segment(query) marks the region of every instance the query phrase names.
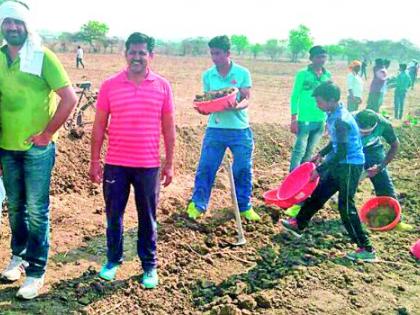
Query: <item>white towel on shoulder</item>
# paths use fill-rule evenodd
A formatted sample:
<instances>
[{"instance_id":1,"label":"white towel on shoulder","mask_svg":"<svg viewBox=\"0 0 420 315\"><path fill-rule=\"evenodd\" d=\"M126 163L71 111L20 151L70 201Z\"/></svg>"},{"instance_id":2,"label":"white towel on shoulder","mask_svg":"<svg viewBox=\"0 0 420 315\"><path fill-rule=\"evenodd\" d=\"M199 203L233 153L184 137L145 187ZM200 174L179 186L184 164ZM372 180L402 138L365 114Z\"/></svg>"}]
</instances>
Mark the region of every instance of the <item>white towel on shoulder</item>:
<instances>
[{"instance_id":1,"label":"white towel on shoulder","mask_svg":"<svg viewBox=\"0 0 420 315\"><path fill-rule=\"evenodd\" d=\"M41 76L44 54L41 44L41 40L38 34L34 31L30 16L29 9L24 5L18 2L11 1L7 1L0 5L0 24L1 26L5 18L10 18L22 21L24 22L28 33L28 37L19 52L20 60L20 69L22 72L29 73L34 75Z\"/></svg>"}]
</instances>

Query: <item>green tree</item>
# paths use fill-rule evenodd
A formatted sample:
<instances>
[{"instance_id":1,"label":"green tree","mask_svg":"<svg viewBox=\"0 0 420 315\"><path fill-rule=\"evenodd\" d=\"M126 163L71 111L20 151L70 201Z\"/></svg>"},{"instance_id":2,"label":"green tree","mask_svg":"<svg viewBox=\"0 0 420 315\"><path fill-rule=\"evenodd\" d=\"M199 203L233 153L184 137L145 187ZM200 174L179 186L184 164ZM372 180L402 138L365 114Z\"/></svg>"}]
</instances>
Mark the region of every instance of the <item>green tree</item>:
<instances>
[{"instance_id":1,"label":"green tree","mask_svg":"<svg viewBox=\"0 0 420 315\"><path fill-rule=\"evenodd\" d=\"M286 45L287 45L285 40L270 39L269 38L264 45L264 51L271 59L272 60L276 60L286 49Z\"/></svg>"},{"instance_id":2,"label":"green tree","mask_svg":"<svg viewBox=\"0 0 420 315\"><path fill-rule=\"evenodd\" d=\"M342 56L344 51L344 49L342 46L338 45L327 45L323 47L326 49L326 50L328 54L330 60L332 61L335 57Z\"/></svg>"},{"instance_id":3,"label":"green tree","mask_svg":"<svg viewBox=\"0 0 420 315\"><path fill-rule=\"evenodd\" d=\"M87 42L90 45L94 52L98 50L94 44L98 42L102 44L105 41L106 37L107 32L108 34L109 29L108 25L104 23L97 21L91 21L93 20L89 21L81 27L80 32L81 37L83 41Z\"/></svg>"},{"instance_id":4,"label":"green tree","mask_svg":"<svg viewBox=\"0 0 420 315\"><path fill-rule=\"evenodd\" d=\"M252 45L251 44L250 50L254 58L255 60L259 54L260 54L263 49L263 46L261 44L257 43Z\"/></svg>"},{"instance_id":5,"label":"green tree","mask_svg":"<svg viewBox=\"0 0 420 315\"><path fill-rule=\"evenodd\" d=\"M292 54L292 62L297 62L299 54L308 51L309 49L313 44L313 40L310 34L310 29L307 27L303 25L299 25L297 29L294 29L290 30L289 35L289 47Z\"/></svg>"},{"instance_id":6,"label":"green tree","mask_svg":"<svg viewBox=\"0 0 420 315\"><path fill-rule=\"evenodd\" d=\"M233 46L236 50L238 54L239 55L243 54L243 53L249 45L249 41L246 35L232 35L231 37L231 41Z\"/></svg>"}]
</instances>

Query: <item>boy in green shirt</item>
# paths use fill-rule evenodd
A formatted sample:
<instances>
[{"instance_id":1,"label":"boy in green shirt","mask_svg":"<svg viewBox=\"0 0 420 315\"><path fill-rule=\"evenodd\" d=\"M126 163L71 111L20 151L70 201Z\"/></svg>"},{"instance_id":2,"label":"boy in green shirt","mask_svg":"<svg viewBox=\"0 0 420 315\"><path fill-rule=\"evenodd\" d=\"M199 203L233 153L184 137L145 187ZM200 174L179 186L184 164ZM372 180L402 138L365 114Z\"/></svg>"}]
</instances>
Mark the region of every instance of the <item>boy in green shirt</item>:
<instances>
[{"instance_id":1,"label":"boy in green shirt","mask_svg":"<svg viewBox=\"0 0 420 315\"><path fill-rule=\"evenodd\" d=\"M314 150L323 134L326 120L326 114L317 107L316 100L312 95L314 90L322 83L331 80L331 73L324 68L327 57L327 51L321 46L314 46L309 50L311 64L305 68L300 70L296 75L290 102L291 110L291 132L295 134L296 138L291 157L290 166L289 170L291 171L297 167L302 163L307 161L312 157ZM285 212L294 217L300 209L300 205L294 205Z\"/></svg>"}]
</instances>

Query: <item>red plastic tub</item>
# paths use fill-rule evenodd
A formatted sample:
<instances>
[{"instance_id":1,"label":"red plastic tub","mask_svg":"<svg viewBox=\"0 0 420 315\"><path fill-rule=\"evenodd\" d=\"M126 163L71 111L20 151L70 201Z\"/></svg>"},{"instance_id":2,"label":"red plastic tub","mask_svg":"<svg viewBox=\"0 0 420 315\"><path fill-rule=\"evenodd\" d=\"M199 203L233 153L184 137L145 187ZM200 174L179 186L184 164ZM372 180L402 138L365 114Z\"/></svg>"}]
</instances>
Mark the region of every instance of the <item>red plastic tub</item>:
<instances>
[{"instance_id":1,"label":"red plastic tub","mask_svg":"<svg viewBox=\"0 0 420 315\"><path fill-rule=\"evenodd\" d=\"M316 167L315 163L309 162L305 162L291 172L284 180L278 188L277 197L280 200L286 200L293 205L303 201L309 197L315 189L319 182L319 177L311 182L310 179L311 174Z\"/></svg>"},{"instance_id":2,"label":"red plastic tub","mask_svg":"<svg viewBox=\"0 0 420 315\"><path fill-rule=\"evenodd\" d=\"M396 215L394 220L389 224L385 226L381 227L369 227L369 229L376 231L387 231L393 229L399 223L401 216L401 207L398 201L392 197L384 196L378 196L368 200L362 207L359 212L359 217L363 223L367 224L367 214L372 210L380 206L391 206L394 210Z\"/></svg>"},{"instance_id":3,"label":"red plastic tub","mask_svg":"<svg viewBox=\"0 0 420 315\"><path fill-rule=\"evenodd\" d=\"M283 209L286 209L292 206L294 204L287 200L279 200L277 197L277 193L278 189L273 189L268 191L263 194L264 200L266 205L272 205L277 206Z\"/></svg>"},{"instance_id":4,"label":"red plastic tub","mask_svg":"<svg viewBox=\"0 0 420 315\"><path fill-rule=\"evenodd\" d=\"M419 260L420 260L420 239L418 240L416 241L418 242L416 242L411 246L410 251L415 258Z\"/></svg>"},{"instance_id":5,"label":"red plastic tub","mask_svg":"<svg viewBox=\"0 0 420 315\"><path fill-rule=\"evenodd\" d=\"M194 107L198 108L201 112L206 113L211 113L218 112L226 110L229 105L235 103L236 98L239 90L236 88L234 88L234 92L230 94L223 97L212 100L199 102L194 101Z\"/></svg>"}]
</instances>

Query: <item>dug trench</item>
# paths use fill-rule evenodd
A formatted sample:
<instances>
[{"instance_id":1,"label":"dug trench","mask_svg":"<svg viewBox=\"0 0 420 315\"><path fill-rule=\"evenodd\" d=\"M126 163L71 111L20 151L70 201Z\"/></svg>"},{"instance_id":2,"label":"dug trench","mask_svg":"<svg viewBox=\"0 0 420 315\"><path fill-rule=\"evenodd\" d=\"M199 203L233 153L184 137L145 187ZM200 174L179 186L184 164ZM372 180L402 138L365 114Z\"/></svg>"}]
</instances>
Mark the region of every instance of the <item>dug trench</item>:
<instances>
[{"instance_id":1,"label":"dug trench","mask_svg":"<svg viewBox=\"0 0 420 315\"><path fill-rule=\"evenodd\" d=\"M109 283L98 280L97 273L106 253L105 230L105 218L101 187L91 184L88 177L90 139L88 133L80 138L67 137L63 134L58 143L57 158L52 181L51 214L51 249L45 288L36 300L25 302L16 299L14 295L20 283L0 283L0 314L275 314L416 314L420 292L420 264L410 255L408 248L419 236L420 231L369 233L381 261L373 264L351 262L342 257L353 248L340 222L338 213L329 202L314 219L304 237L297 242L283 232L278 223L279 219L285 217L282 210L264 206L262 193L277 185L286 176L293 138L288 131L278 124L254 124L255 139L253 205L263 218L259 223L243 223L247 240L246 246L232 248L229 243L235 240L236 232L232 211L228 173L222 166L217 176L208 213L196 223L185 216L185 207L191 194L203 131L200 127L177 127L176 173L173 184L162 191L158 217L158 249L160 284L157 289L148 291L140 286L141 268L136 254L137 216L131 199L125 215L125 261L119 271L116 281ZM390 167L401 201L405 221L416 227L420 226L420 197L418 189L420 185L420 131L418 127L398 128L403 149ZM0 249L0 265L5 265L9 257L10 230L5 222L1 230ZM373 195L369 181L363 181L356 196L358 207Z\"/></svg>"}]
</instances>

